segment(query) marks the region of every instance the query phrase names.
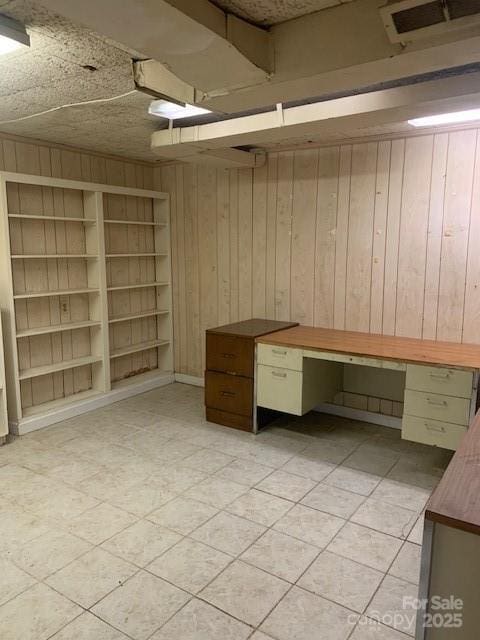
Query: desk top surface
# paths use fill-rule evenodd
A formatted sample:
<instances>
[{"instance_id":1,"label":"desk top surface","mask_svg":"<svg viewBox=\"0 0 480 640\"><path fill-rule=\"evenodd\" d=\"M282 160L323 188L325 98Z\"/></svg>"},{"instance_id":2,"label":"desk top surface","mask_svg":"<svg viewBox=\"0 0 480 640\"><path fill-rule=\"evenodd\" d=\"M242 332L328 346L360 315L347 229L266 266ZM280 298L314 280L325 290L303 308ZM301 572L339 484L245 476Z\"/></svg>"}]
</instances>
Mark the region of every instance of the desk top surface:
<instances>
[{"instance_id":1,"label":"desk top surface","mask_svg":"<svg viewBox=\"0 0 480 640\"><path fill-rule=\"evenodd\" d=\"M287 322L264 319L259 319L255 318L209 329L207 329L207 333L233 336L238 337L256 338L265 334L269 334L281 330L297 326L299 323L291 322Z\"/></svg>"},{"instance_id":2,"label":"desk top surface","mask_svg":"<svg viewBox=\"0 0 480 640\"><path fill-rule=\"evenodd\" d=\"M480 412L479 412L463 438L440 482L434 491L427 505L425 516L428 520L480 535Z\"/></svg>"},{"instance_id":3,"label":"desk top surface","mask_svg":"<svg viewBox=\"0 0 480 640\"><path fill-rule=\"evenodd\" d=\"M341 353L420 364L429 364L463 368L480 369L480 346L476 345L434 341L339 330L320 328L300 325L298 326L260 337L256 341L261 343L315 350Z\"/></svg>"}]
</instances>

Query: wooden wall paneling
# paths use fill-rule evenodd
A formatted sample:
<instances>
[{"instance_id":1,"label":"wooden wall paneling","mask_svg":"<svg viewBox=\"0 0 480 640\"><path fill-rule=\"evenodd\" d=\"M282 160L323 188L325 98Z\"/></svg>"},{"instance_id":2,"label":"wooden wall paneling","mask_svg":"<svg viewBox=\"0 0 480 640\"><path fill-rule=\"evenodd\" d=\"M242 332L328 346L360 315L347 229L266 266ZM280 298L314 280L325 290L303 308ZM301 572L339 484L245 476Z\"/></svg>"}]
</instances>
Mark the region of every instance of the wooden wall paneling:
<instances>
[{"instance_id":1,"label":"wooden wall paneling","mask_svg":"<svg viewBox=\"0 0 480 640\"><path fill-rule=\"evenodd\" d=\"M472 194L472 190L477 138L477 130L468 130L449 133L449 144L445 193L444 219L441 255L437 335L439 340L461 341L462 337L465 291L465 280Z\"/></svg>"},{"instance_id":2,"label":"wooden wall paneling","mask_svg":"<svg viewBox=\"0 0 480 640\"><path fill-rule=\"evenodd\" d=\"M433 135L408 138L406 142L404 177L403 183L398 266L396 320L396 335L420 338L422 334L424 299L427 238L433 146Z\"/></svg>"},{"instance_id":3,"label":"wooden wall paneling","mask_svg":"<svg viewBox=\"0 0 480 640\"><path fill-rule=\"evenodd\" d=\"M425 291L422 335L423 339L436 339L437 335L438 300L441 253L446 177L449 138L448 134L439 134L434 137L430 199L428 225L425 282Z\"/></svg>"},{"instance_id":4,"label":"wooden wall paneling","mask_svg":"<svg viewBox=\"0 0 480 640\"><path fill-rule=\"evenodd\" d=\"M293 152L279 152L278 157L277 211L276 252L276 259L275 298L276 312L275 319L286 321L290 319L291 307L290 303L291 267L291 243L292 221L293 185L294 177L293 164L294 156Z\"/></svg>"},{"instance_id":5,"label":"wooden wall paneling","mask_svg":"<svg viewBox=\"0 0 480 640\"><path fill-rule=\"evenodd\" d=\"M369 331L371 300L372 246L375 197L375 187L378 144L374 143L353 145L352 152L349 217L347 247L346 305L345 310L346 315L345 326L346 330Z\"/></svg>"},{"instance_id":6,"label":"wooden wall paneling","mask_svg":"<svg viewBox=\"0 0 480 640\"><path fill-rule=\"evenodd\" d=\"M267 247L267 193L268 165L266 163L261 167L253 169L252 217L252 317L266 318L266 269Z\"/></svg>"},{"instance_id":7,"label":"wooden wall paneling","mask_svg":"<svg viewBox=\"0 0 480 640\"><path fill-rule=\"evenodd\" d=\"M217 195L217 170L200 165L197 169L198 177L198 230L199 250L200 298L202 302L200 318L201 354L202 370L205 370L205 345L204 334L206 329L217 326L218 292L217 279L218 275L217 264L217 230L216 223Z\"/></svg>"},{"instance_id":8,"label":"wooden wall paneling","mask_svg":"<svg viewBox=\"0 0 480 640\"><path fill-rule=\"evenodd\" d=\"M372 333L381 334L383 325L383 302L385 267L385 260L389 183L389 178L391 147L391 141L383 141L378 144L375 193L372 252L371 278L370 323L369 331Z\"/></svg>"},{"instance_id":9,"label":"wooden wall paneling","mask_svg":"<svg viewBox=\"0 0 480 640\"><path fill-rule=\"evenodd\" d=\"M230 203L229 174L227 170L220 168L217 172L217 260L218 304L217 323L220 325L229 323L230 315ZM179 271L179 276L184 274Z\"/></svg>"},{"instance_id":10,"label":"wooden wall paneling","mask_svg":"<svg viewBox=\"0 0 480 640\"><path fill-rule=\"evenodd\" d=\"M171 241L172 253L172 280L176 278L178 285L178 304L177 317L175 317L175 310L174 308L172 322L177 322L177 328L174 334L175 371L185 371L188 366L187 318L187 314L183 310L185 309L187 286L185 252L185 195L183 187L183 168L180 164L175 167L175 192L177 199L176 215L174 215L170 207L170 225L173 226L175 216L177 228L177 242L173 242L173 232ZM176 257L174 254L174 249L176 252Z\"/></svg>"},{"instance_id":11,"label":"wooden wall paneling","mask_svg":"<svg viewBox=\"0 0 480 640\"><path fill-rule=\"evenodd\" d=\"M184 171L185 209L185 245L186 267L186 283L187 293L186 297L187 321L187 334L188 338L187 351L188 365L186 373L192 375L199 375L198 371L203 372L201 356L200 310L199 266L198 223L197 213L198 193L197 167L185 166Z\"/></svg>"},{"instance_id":12,"label":"wooden wall paneling","mask_svg":"<svg viewBox=\"0 0 480 640\"><path fill-rule=\"evenodd\" d=\"M468 343L480 343L480 251L478 251L478 244L480 236L480 145L477 141L473 184L472 189L472 203L467 265L465 293L465 302L462 341Z\"/></svg>"},{"instance_id":13,"label":"wooden wall paneling","mask_svg":"<svg viewBox=\"0 0 480 640\"><path fill-rule=\"evenodd\" d=\"M383 307L383 326L382 333L389 335L395 335L397 295L398 258L399 244L403 178L405 155L405 140L401 139L392 141L389 174L386 232L384 278Z\"/></svg>"},{"instance_id":14,"label":"wooden wall paneling","mask_svg":"<svg viewBox=\"0 0 480 640\"><path fill-rule=\"evenodd\" d=\"M267 158L267 197L266 244L265 271L266 269L265 282L265 317L271 319L276 319L275 291L276 287L276 226L278 159L278 154L269 154Z\"/></svg>"},{"instance_id":15,"label":"wooden wall paneling","mask_svg":"<svg viewBox=\"0 0 480 640\"><path fill-rule=\"evenodd\" d=\"M238 196L238 220L239 272L239 306L238 319L240 320L252 318L253 261L253 170L249 169L239 169Z\"/></svg>"},{"instance_id":16,"label":"wooden wall paneling","mask_svg":"<svg viewBox=\"0 0 480 640\"><path fill-rule=\"evenodd\" d=\"M304 324L313 325L314 311L314 287L316 224L317 196L318 149L295 152L294 161L294 177L292 207L291 275L291 307L290 316L291 320Z\"/></svg>"},{"instance_id":17,"label":"wooden wall paneling","mask_svg":"<svg viewBox=\"0 0 480 640\"><path fill-rule=\"evenodd\" d=\"M239 203L238 190L239 186L238 169L234 169L229 172L229 194L230 192L229 205L230 235L230 315L229 322L236 322L239 318L239 237L238 233L239 227Z\"/></svg>"},{"instance_id":18,"label":"wooden wall paneling","mask_svg":"<svg viewBox=\"0 0 480 640\"><path fill-rule=\"evenodd\" d=\"M318 173L316 179L317 186L316 209L315 265L314 282L314 310L313 325L332 328L333 322L335 263L335 247L337 216L339 172L339 146L318 149Z\"/></svg>"},{"instance_id":19,"label":"wooden wall paneling","mask_svg":"<svg viewBox=\"0 0 480 640\"><path fill-rule=\"evenodd\" d=\"M174 351L174 362L175 370L179 370L181 366L182 354L182 350L186 349L186 345L182 344L180 324L180 320L183 315L181 310L183 305L180 300L180 283L179 279L180 269L180 260L184 259L179 257L180 231L177 232L178 222L177 202L181 194L183 202L183 188L177 190L177 167L173 165L164 168L161 173L161 189L170 194L171 226L170 224L172 270L173 330L175 346Z\"/></svg>"},{"instance_id":20,"label":"wooden wall paneling","mask_svg":"<svg viewBox=\"0 0 480 640\"><path fill-rule=\"evenodd\" d=\"M176 217L177 231L177 241L176 245L177 257L176 263L173 258L173 240L171 241L172 249L172 271L171 275L172 281L175 276L178 283L178 325L176 334L174 334L174 349L175 353L179 352L179 358L175 362L175 370L185 370L188 365L187 314L183 312L186 302L186 266L185 243L185 209L184 200L183 177L184 175L182 166L177 165L175 169L175 190L177 197ZM170 208L170 226L173 222L173 215ZM175 310L173 310L173 318L169 319L172 322L177 320L175 317ZM228 244L225 249L225 253L228 257ZM228 175L225 171L225 176L228 181Z\"/></svg>"},{"instance_id":21,"label":"wooden wall paneling","mask_svg":"<svg viewBox=\"0 0 480 640\"><path fill-rule=\"evenodd\" d=\"M352 147L349 145L345 145L340 148L338 199L336 237L335 266L334 291L334 328L339 329L345 329L346 297L347 257L347 243L349 223L349 209L352 154Z\"/></svg>"}]
</instances>

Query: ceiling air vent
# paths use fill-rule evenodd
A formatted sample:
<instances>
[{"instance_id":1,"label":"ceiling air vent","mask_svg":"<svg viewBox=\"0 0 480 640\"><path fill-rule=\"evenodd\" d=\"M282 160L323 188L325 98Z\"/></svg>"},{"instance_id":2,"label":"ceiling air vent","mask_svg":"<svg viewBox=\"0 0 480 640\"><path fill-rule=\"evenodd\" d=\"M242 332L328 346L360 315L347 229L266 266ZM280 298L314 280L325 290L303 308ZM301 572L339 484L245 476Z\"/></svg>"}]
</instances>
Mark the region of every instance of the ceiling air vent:
<instances>
[{"instance_id":1,"label":"ceiling air vent","mask_svg":"<svg viewBox=\"0 0 480 640\"><path fill-rule=\"evenodd\" d=\"M393 2L380 9L381 14L389 39L394 43L411 41L432 36L443 34L453 30L480 25L480 0L402 0L398 2Z\"/></svg>"}]
</instances>

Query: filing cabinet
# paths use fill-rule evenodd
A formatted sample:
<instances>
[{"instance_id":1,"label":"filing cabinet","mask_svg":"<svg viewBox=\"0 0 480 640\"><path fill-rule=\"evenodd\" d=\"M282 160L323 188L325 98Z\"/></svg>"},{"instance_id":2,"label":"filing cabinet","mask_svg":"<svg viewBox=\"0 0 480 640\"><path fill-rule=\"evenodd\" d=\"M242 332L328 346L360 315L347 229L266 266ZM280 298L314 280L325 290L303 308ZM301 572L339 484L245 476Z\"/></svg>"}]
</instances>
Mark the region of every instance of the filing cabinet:
<instances>
[{"instance_id":1,"label":"filing cabinet","mask_svg":"<svg viewBox=\"0 0 480 640\"><path fill-rule=\"evenodd\" d=\"M205 403L207 420L230 427L251 431L254 425L254 383L255 361L255 338L296 326L297 323L257 319L252 319L207 330L206 337Z\"/></svg>"}]
</instances>

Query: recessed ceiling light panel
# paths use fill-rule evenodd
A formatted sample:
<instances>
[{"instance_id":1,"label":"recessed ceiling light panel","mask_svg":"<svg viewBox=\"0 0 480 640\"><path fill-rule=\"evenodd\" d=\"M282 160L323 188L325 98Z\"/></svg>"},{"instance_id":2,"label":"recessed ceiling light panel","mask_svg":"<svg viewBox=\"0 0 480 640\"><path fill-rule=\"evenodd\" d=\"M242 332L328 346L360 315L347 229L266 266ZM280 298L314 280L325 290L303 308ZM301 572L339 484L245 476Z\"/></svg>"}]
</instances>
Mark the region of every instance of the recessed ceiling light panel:
<instances>
[{"instance_id":1,"label":"recessed ceiling light panel","mask_svg":"<svg viewBox=\"0 0 480 640\"><path fill-rule=\"evenodd\" d=\"M464 123L475 121L480 121L480 108L474 109L456 112L440 114L412 119L407 122L416 127L423 127Z\"/></svg>"},{"instance_id":2,"label":"recessed ceiling light panel","mask_svg":"<svg viewBox=\"0 0 480 640\"><path fill-rule=\"evenodd\" d=\"M163 100L157 100L150 103L149 114L152 115L165 118L170 120L174 120L184 118L210 113L211 111L192 105L186 104L184 106Z\"/></svg>"},{"instance_id":3,"label":"recessed ceiling light panel","mask_svg":"<svg viewBox=\"0 0 480 640\"><path fill-rule=\"evenodd\" d=\"M0 55L9 53L25 46L30 46L30 39L23 25L13 20L2 15L0 15Z\"/></svg>"}]
</instances>

